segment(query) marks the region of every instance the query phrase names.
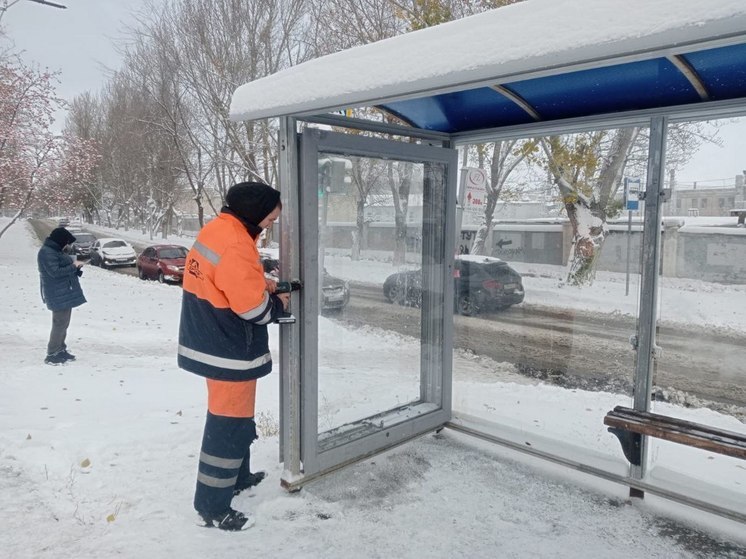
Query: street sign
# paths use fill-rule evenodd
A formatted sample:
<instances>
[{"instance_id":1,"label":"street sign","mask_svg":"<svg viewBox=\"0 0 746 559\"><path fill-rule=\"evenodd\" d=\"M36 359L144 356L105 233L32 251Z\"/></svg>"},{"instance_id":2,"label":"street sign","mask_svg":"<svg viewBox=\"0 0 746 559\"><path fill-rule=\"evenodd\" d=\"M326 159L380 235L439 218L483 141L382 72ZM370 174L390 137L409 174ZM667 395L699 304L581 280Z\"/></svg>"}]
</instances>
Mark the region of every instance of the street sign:
<instances>
[{"instance_id":1,"label":"street sign","mask_svg":"<svg viewBox=\"0 0 746 559\"><path fill-rule=\"evenodd\" d=\"M625 209L629 211L635 211L639 210L639 203L641 188L641 179L637 178L624 178L624 193Z\"/></svg>"},{"instance_id":2,"label":"street sign","mask_svg":"<svg viewBox=\"0 0 746 559\"><path fill-rule=\"evenodd\" d=\"M483 212L486 203L487 187L487 175L484 170L477 168L467 168L464 183L465 190L464 203L464 210L472 212Z\"/></svg>"}]
</instances>

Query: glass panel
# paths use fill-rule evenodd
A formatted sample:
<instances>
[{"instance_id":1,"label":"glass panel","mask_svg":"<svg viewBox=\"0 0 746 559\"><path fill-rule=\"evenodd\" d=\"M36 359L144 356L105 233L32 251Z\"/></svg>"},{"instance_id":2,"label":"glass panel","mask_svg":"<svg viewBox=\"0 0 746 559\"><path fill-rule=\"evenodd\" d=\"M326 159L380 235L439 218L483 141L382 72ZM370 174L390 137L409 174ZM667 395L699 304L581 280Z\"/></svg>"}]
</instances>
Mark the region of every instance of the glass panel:
<instances>
[{"instance_id":1,"label":"glass panel","mask_svg":"<svg viewBox=\"0 0 746 559\"><path fill-rule=\"evenodd\" d=\"M421 401L421 371L428 361L422 357L423 324L421 307L423 286L433 288L433 276L442 273L442 259L423 253L423 243L432 237L432 246L442 247L442 209L425 207L428 200L443 199L444 166L349 155L343 156L320 152L318 158L320 186L318 196L319 240L318 393L318 428L321 433L394 409L402 409L398 417L404 421L409 404ZM367 422L369 428L378 428L389 420L378 417Z\"/></svg>"},{"instance_id":2,"label":"glass panel","mask_svg":"<svg viewBox=\"0 0 746 559\"><path fill-rule=\"evenodd\" d=\"M469 169L462 170L464 210L459 236L458 276L455 280L456 312L454 316L453 409L455 418L481 431L564 458L626 476L629 470L618 441L603 425L604 415L616 405L630 406L636 357L629 340L637 328L642 232L642 204L624 206L625 177L634 195L638 184L645 185L648 128L602 130L547 138L537 138L468 146Z\"/></svg>"},{"instance_id":3,"label":"glass panel","mask_svg":"<svg viewBox=\"0 0 746 559\"><path fill-rule=\"evenodd\" d=\"M745 118L724 121L688 122L671 128L669 136L681 138L684 133L709 138L717 131L720 145L703 142L684 167L668 176L672 195L664 207L664 218L657 339L662 351L656 360L652 412L745 434L746 406L746 232L741 215L746 216L746 193L743 164ZM650 477L658 484L684 491L690 495L734 506L746 514L746 474L743 460L656 439L650 439ZM677 161L668 161L668 166L675 167Z\"/></svg>"}]
</instances>

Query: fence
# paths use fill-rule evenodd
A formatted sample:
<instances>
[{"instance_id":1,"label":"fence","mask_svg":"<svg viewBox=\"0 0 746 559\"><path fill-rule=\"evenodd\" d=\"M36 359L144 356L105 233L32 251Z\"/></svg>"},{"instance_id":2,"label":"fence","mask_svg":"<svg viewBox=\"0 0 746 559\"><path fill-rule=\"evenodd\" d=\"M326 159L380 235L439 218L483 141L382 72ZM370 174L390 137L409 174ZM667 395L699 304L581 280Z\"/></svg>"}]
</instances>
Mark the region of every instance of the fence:
<instances>
[{"instance_id":1,"label":"fence","mask_svg":"<svg viewBox=\"0 0 746 559\"><path fill-rule=\"evenodd\" d=\"M695 279L712 282L746 284L746 229L733 227L684 226L680 219L667 220L663 226L661 271L664 276ZM569 222L560 220L541 222L533 221L496 224L486 241L487 254L511 262L565 265L571 253L573 233ZM629 272L639 273L643 230L639 221L634 221L631 227L621 222L611 223L597 262L597 269L601 271L626 272L629 261ZM361 242L362 248L370 250L393 250L394 224L370 223L365 226ZM326 248L351 249L353 236L357 230L354 223L333 223L328 226L325 237ZM459 253L469 253L476 237L477 226L462 226L457 245ZM418 250L421 240L414 229L408 229L406 239L408 250ZM630 253L627 259L628 246Z\"/></svg>"}]
</instances>

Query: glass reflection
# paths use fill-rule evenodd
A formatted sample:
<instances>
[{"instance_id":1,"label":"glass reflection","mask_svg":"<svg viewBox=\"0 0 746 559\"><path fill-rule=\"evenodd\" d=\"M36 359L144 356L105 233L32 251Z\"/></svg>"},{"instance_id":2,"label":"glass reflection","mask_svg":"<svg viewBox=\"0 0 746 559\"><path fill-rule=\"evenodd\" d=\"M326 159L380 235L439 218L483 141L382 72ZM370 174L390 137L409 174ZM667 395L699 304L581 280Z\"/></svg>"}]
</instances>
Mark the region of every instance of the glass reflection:
<instances>
[{"instance_id":1,"label":"glass reflection","mask_svg":"<svg viewBox=\"0 0 746 559\"><path fill-rule=\"evenodd\" d=\"M478 304L476 313L459 305L454 316L453 415L476 429L568 459L625 475L629 469L615 437L607 432L602 417L616 405L630 405L636 356L629 342L637 327L643 207L626 209L625 183L646 184L647 129L629 128L470 146L467 155L470 167L463 171L464 211L459 234L459 259L478 265L494 278L494 284L482 280L482 290L504 297L495 304ZM482 173L484 188L474 189L469 173ZM498 277L487 270L499 264L504 272ZM614 175L608 166L613 162L623 163ZM470 200L482 196L483 203L471 205Z\"/></svg>"},{"instance_id":2,"label":"glass reflection","mask_svg":"<svg viewBox=\"0 0 746 559\"><path fill-rule=\"evenodd\" d=\"M746 435L746 286L746 230L739 221L739 209L743 208L746 216L746 176L739 165L729 177L726 170L734 167L724 157L735 148L742 149L742 133L746 118L732 120L682 124L685 128L716 130L730 141L717 150L713 159L707 159L707 167L714 168L710 175L703 175L703 159L696 158L668 183L673 193L664 207L663 236L659 298L660 304L657 338L661 351L656 360L652 412ZM653 438L650 442L650 477L662 486L686 487L689 494L700 493L700 497L733 503L742 512L746 512L746 477L742 460ZM721 173L721 179L710 180L716 171ZM705 143L702 152L712 151Z\"/></svg>"},{"instance_id":3,"label":"glass reflection","mask_svg":"<svg viewBox=\"0 0 746 559\"><path fill-rule=\"evenodd\" d=\"M423 194L429 167L421 163L319 153L319 264L320 282L318 329L319 373L318 426L320 434L420 400L420 383L422 363L422 321L420 303L422 299L423 232L429 225Z\"/></svg>"}]
</instances>

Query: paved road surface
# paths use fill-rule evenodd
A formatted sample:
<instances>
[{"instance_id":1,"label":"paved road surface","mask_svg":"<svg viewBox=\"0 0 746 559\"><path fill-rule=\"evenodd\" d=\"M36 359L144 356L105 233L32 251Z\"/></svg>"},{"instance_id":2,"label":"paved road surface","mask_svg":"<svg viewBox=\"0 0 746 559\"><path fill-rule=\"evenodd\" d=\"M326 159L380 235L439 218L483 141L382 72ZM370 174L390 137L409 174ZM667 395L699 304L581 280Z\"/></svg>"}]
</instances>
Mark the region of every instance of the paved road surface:
<instances>
[{"instance_id":1,"label":"paved road surface","mask_svg":"<svg viewBox=\"0 0 746 559\"><path fill-rule=\"evenodd\" d=\"M554 309L524 303L501 312L481 315L476 317L454 316L454 342L456 348L466 349L500 362L514 363L523 374L565 386L601 390L621 390L631 393L636 354L632 349L628 338L636 333L636 321L630 317ZM746 336L732 333L716 333L662 325L658 332L658 343L663 349L662 357L658 358L655 385L661 388L671 388L715 403L726 404L725 409L746 419ZM357 326L371 325L419 337L419 309L395 306L387 303L379 286L352 283L350 303L337 318ZM731 405L741 410L727 409Z\"/></svg>"}]
</instances>

